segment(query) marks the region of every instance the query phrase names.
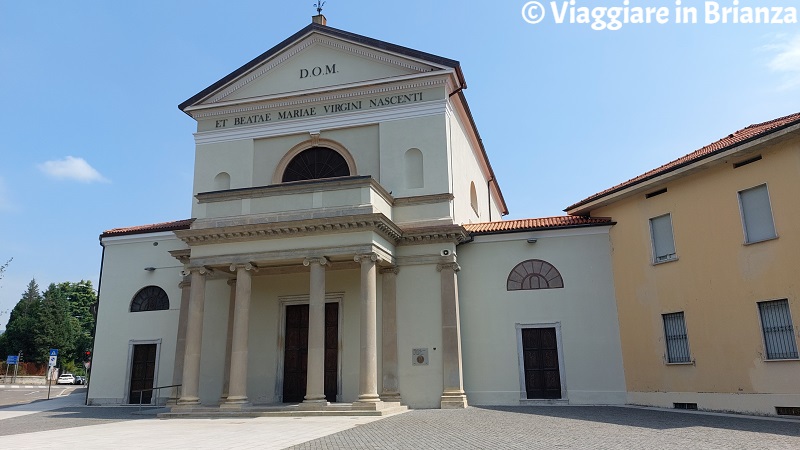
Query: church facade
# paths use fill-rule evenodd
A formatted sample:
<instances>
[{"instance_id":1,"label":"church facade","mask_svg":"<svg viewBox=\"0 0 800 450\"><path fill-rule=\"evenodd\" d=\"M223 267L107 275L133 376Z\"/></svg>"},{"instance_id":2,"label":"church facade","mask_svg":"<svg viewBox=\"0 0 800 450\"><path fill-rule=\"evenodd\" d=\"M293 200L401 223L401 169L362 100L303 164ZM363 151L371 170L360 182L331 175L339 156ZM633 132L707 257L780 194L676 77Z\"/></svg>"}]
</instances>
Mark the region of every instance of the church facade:
<instances>
[{"instance_id":1,"label":"church facade","mask_svg":"<svg viewBox=\"0 0 800 450\"><path fill-rule=\"evenodd\" d=\"M110 230L102 234L103 257L97 330L88 404L162 403L172 397L176 411L252 410L262 405L296 405L299 409L385 411L404 405L414 408L463 408L469 404L512 405L534 402L577 404L625 404L626 397L609 236L614 223L608 218L571 216L502 222L507 207L464 96L465 81L459 62L328 27L321 15L313 23L181 104L180 109L197 121L192 219Z\"/></svg>"}]
</instances>

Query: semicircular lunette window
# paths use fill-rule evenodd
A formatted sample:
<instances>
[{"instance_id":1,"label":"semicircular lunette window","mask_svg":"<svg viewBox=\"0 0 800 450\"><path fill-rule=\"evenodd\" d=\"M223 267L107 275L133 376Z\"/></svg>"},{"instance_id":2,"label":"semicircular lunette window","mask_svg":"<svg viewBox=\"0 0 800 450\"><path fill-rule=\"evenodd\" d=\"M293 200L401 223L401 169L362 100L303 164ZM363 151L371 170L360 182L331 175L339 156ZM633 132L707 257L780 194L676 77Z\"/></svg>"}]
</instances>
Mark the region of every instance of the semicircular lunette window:
<instances>
[{"instance_id":1,"label":"semicircular lunette window","mask_svg":"<svg viewBox=\"0 0 800 450\"><path fill-rule=\"evenodd\" d=\"M350 176L350 170L346 160L343 156L334 150L323 147L312 147L301 152L292 159L287 165L282 178L282 182L287 182L318 179Z\"/></svg>"},{"instance_id":2,"label":"semicircular lunette window","mask_svg":"<svg viewBox=\"0 0 800 450\"><path fill-rule=\"evenodd\" d=\"M507 280L507 291L522 290L548 289L563 288L564 286L563 279L559 271L551 264L545 261L536 259L532 259L521 262L514 267L510 273Z\"/></svg>"},{"instance_id":3,"label":"semicircular lunette window","mask_svg":"<svg viewBox=\"0 0 800 450\"><path fill-rule=\"evenodd\" d=\"M138 312L164 310L169 310L169 301L167 293L161 288L157 286L146 286L136 293L131 303L130 312Z\"/></svg>"}]
</instances>

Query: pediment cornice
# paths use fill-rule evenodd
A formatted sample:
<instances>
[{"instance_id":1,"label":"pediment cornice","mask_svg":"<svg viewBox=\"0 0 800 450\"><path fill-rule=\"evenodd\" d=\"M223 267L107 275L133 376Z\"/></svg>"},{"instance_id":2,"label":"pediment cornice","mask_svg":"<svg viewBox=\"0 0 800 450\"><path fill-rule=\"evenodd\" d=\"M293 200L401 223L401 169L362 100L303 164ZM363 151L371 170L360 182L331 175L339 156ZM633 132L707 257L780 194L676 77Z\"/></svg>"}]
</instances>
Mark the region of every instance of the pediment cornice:
<instances>
[{"instance_id":1,"label":"pediment cornice","mask_svg":"<svg viewBox=\"0 0 800 450\"><path fill-rule=\"evenodd\" d=\"M262 77L305 50L315 45L321 45L339 51L348 53L384 64L392 65L419 73L423 73L438 70L445 70L449 68L432 64L428 64L376 50L326 35L315 30L308 35L278 54L258 65L208 98L202 101L203 104L216 103L220 102L258 78Z\"/></svg>"}]
</instances>

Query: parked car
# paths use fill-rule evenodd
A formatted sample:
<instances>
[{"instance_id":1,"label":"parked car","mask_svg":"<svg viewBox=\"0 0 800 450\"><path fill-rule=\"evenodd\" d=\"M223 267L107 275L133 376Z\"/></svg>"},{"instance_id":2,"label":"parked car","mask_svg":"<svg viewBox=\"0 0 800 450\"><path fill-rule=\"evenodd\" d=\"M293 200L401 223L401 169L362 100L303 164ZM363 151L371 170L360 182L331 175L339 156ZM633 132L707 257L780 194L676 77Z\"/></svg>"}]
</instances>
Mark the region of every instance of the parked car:
<instances>
[{"instance_id":1,"label":"parked car","mask_svg":"<svg viewBox=\"0 0 800 450\"><path fill-rule=\"evenodd\" d=\"M84 385L85 383L85 377L83 376L76 376L75 379L75 384L80 385Z\"/></svg>"},{"instance_id":2,"label":"parked car","mask_svg":"<svg viewBox=\"0 0 800 450\"><path fill-rule=\"evenodd\" d=\"M65 374L60 375L58 379L57 380L57 384L75 384L76 380L74 375L69 373L65 373Z\"/></svg>"}]
</instances>

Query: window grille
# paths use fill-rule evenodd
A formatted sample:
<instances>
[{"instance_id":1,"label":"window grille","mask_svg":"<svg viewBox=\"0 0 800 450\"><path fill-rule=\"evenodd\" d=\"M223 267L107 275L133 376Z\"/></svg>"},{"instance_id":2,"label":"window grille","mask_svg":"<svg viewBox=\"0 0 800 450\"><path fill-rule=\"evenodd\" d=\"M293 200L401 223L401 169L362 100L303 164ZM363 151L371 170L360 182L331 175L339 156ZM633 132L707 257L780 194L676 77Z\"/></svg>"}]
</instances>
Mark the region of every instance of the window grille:
<instances>
[{"instance_id":1,"label":"window grille","mask_svg":"<svg viewBox=\"0 0 800 450\"><path fill-rule=\"evenodd\" d=\"M772 239L777 236L775 230L767 186L768 185L764 184L750 189L744 190L739 192L739 197L746 243L752 243Z\"/></svg>"},{"instance_id":2,"label":"window grille","mask_svg":"<svg viewBox=\"0 0 800 450\"><path fill-rule=\"evenodd\" d=\"M130 307L130 312L138 312L164 310L169 310L169 301L167 293L161 288L157 286L147 286L138 291L132 300Z\"/></svg>"},{"instance_id":3,"label":"window grille","mask_svg":"<svg viewBox=\"0 0 800 450\"><path fill-rule=\"evenodd\" d=\"M683 312L679 312L663 315L664 328L665 332L667 355L667 361L670 363L686 363L691 362L685 321Z\"/></svg>"},{"instance_id":4,"label":"window grille","mask_svg":"<svg viewBox=\"0 0 800 450\"><path fill-rule=\"evenodd\" d=\"M350 176L350 171L346 161L339 153L334 150L323 147L313 147L303 151L294 157L287 165L282 178L282 182L287 182L319 179Z\"/></svg>"},{"instance_id":5,"label":"window grille","mask_svg":"<svg viewBox=\"0 0 800 450\"><path fill-rule=\"evenodd\" d=\"M654 254L653 261L656 263L668 261L676 259L676 255L671 218L670 214L665 215L650 219L651 234Z\"/></svg>"},{"instance_id":6,"label":"window grille","mask_svg":"<svg viewBox=\"0 0 800 450\"><path fill-rule=\"evenodd\" d=\"M788 300L779 300L760 302L758 304L766 353L766 359L770 360L783 359L798 359L798 353L794 332L794 328L792 324Z\"/></svg>"}]
</instances>

